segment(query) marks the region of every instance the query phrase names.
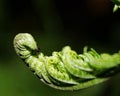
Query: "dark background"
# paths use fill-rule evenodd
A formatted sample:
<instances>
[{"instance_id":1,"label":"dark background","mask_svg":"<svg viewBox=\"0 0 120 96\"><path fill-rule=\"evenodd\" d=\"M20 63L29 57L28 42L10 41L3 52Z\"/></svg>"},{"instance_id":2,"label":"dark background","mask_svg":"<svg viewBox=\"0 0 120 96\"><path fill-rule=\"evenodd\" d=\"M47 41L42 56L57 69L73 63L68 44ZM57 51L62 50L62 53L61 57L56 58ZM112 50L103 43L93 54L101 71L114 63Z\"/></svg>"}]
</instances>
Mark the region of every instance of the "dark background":
<instances>
[{"instance_id":1,"label":"dark background","mask_svg":"<svg viewBox=\"0 0 120 96\"><path fill-rule=\"evenodd\" d=\"M119 88L120 88L119 78L120 74L116 75L106 82L96 85L87 89L76 91L71 92L67 91L62 91L54 89L45 85L35 76L33 74L24 64L16 54L13 47L13 41L14 37L17 33L21 33L27 32L32 34L35 38L39 46L43 53L47 55L51 55L52 51L60 51L64 46L69 45L73 49L79 53L82 53L83 47L86 46L91 47L95 49L100 53L105 52L111 53L117 52L120 48L120 10L114 13L112 11L114 5L108 0L0 0L0 96L120 96Z\"/></svg>"}]
</instances>

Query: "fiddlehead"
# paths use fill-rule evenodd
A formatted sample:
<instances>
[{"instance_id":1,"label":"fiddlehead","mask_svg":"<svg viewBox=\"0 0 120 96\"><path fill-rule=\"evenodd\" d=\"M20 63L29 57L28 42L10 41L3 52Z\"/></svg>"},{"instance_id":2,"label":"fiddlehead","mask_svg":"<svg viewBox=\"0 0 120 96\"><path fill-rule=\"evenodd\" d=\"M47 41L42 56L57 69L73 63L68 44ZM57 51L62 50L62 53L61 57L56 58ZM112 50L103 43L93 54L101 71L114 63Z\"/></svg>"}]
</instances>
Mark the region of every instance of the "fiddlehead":
<instances>
[{"instance_id":1,"label":"fiddlehead","mask_svg":"<svg viewBox=\"0 0 120 96\"><path fill-rule=\"evenodd\" d=\"M17 35L14 40L14 47L16 51L16 52L20 57L20 58L24 60L24 61L29 67L40 79L42 81L46 84L52 87L63 90L76 90L86 88L88 87L104 81L108 79L113 75L119 72L120 70L120 53L116 53L112 55L106 53L100 54L99 54L93 49L92 48L89 52L85 46L83 54L78 54L74 51L68 46L64 47L61 52L54 52L53 51L52 56L46 56L41 52L38 51L38 48L34 39L30 34L26 33L21 33Z\"/></svg>"},{"instance_id":2,"label":"fiddlehead","mask_svg":"<svg viewBox=\"0 0 120 96\"><path fill-rule=\"evenodd\" d=\"M36 43L34 40L34 39L31 35L26 33L26 34L23 35L21 32L19 35L18 34L14 40L14 47L17 54L23 59L27 58L28 57L38 50Z\"/></svg>"}]
</instances>

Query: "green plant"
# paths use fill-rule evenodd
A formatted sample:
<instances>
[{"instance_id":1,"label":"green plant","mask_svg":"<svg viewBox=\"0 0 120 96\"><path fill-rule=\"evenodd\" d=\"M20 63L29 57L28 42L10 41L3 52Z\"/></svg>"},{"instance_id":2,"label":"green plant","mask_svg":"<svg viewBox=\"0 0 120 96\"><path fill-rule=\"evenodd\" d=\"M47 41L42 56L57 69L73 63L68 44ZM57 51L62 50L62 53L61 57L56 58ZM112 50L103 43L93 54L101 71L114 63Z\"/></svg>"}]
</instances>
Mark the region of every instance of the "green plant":
<instances>
[{"instance_id":1,"label":"green plant","mask_svg":"<svg viewBox=\"0 0 120 96\"><path fill-rule=\"evenodd\" d=\"M119 9L117 8L120 8L120 0L111 0L115 5L114 4L113 12L115 12Z\"/></svg>"},{"instance_id":2,"label":"green plant","mask_svg":"<svg viewBox=\"0 0 120 96\"><path fill-rule=\"evenodd\" d=\"M39 49L34 39L31 34L25 33L19 33L14 39L14 46L15 50L18 55L27 65L34 73L36 75L40 78L41 81L48 85L57 89L66 90L76 90L86 88L99 83L107 80L112 76L120 71L120 52L116 53L112 55L105 53L99 54L93 49L92 48L88 51L87 52L87 47L84 48L83 53L84 54L78 54L74 51L68 46L64 47L61 52L53 52L52 56L45 56ZM115 5L113 9L113 13L114 12L120 7L120 0L111 0Z\"/></svg>"},{"instance_id":3,"label":"green plant","mask_svg":"<svg viewBox=\"0 0 120 96\"><path fill-rule=\"evenodd\" d=\"M31 34L25 33L20 33L15 37L14 42L14 46L15 50L18 55L27 65L34 73L36 75L40 78L40 80L44 82L46 84L52 87L63 90L76 90L86 88L91 86L109 79L113 75L118 73L120 69L120 52L116 53L112 55L106 53L98 54L92 47L90 51L87 51L87 47L84 48L83 54L78 54L74 51L68 46L64 47L61 52L53 52L52 56L45 56L39 49L34 39Z\"/></svg>"}]
</instances>

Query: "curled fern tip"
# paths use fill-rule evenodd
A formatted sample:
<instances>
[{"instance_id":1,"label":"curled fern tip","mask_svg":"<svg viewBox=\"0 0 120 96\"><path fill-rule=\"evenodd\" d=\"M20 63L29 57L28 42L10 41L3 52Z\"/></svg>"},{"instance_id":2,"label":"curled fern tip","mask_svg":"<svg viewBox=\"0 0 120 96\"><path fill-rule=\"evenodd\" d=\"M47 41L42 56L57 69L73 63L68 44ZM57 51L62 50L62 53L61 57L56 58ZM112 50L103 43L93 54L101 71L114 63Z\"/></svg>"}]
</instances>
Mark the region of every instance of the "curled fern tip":
<instances>
[{"instance_id":1,"label":"curled fern tip","mask_svg":"<svg viewBox=\"0 0 120 96\"><path fill-rule=\"evenodd\" d=\"M112 76L116 74L120 71L120 52L118 53L113 54L103 53L101 54L97 53L92 47L89 51L87 47L84 47L83 53L81 54L79 54L70 48L70 46L68 46L64 47L61 51L57 52L53 52L51 56L46 56L40 51L38 51L38 48L36 42L32 36L28 33L20 33L14 37L14 46L15 50L18 55L28 66L41 81L50 86L57 89L64 90L76 90L90 87L97 84L107 80Z\"/></svg>"}]
</instances>

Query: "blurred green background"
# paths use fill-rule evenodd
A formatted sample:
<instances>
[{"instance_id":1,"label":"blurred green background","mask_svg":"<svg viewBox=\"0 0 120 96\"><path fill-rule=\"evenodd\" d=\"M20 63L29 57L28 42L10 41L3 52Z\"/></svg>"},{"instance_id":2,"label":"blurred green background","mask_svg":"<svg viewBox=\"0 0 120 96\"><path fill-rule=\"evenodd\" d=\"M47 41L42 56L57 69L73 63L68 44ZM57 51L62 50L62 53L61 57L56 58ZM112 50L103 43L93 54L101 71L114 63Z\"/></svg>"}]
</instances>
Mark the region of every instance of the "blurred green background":
<instances>
[{"instance_id":1,"label":"blurred green background","mask_svg":"<svg viewBox=\"0 0 120 96\"><path fill-rule=\"evenodd\" d=\"M116 13L112 13L113 4L108 0L50 0L0 0L0 96L120 96L120 82L119 84L120 78L120 74L113 77L108 81L94 86L83 90L73 91L72 92L68 91L62 91L54 89L44 84L35 76L33 74L24 64L16 54L13 47L13 42L14 36L18 33L22 32L27 32L32 34L35 38L39 46L43 53L47 55L51 55L52 51L60 51L64 46L69 45L76 51L79 53L82 53L82 49L86 45L95 49L100 53L103 52L107 52L111 53L117 52L120 48L120 13L119 9Z\"/></svg>"}]
</instances>

